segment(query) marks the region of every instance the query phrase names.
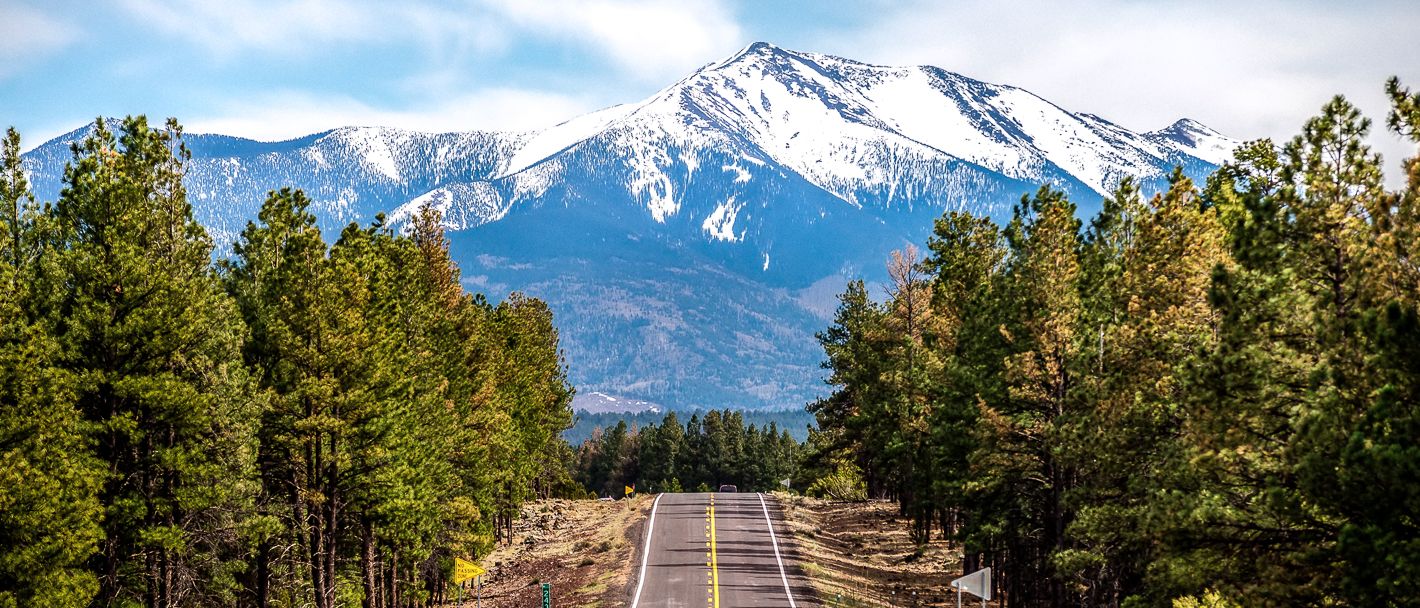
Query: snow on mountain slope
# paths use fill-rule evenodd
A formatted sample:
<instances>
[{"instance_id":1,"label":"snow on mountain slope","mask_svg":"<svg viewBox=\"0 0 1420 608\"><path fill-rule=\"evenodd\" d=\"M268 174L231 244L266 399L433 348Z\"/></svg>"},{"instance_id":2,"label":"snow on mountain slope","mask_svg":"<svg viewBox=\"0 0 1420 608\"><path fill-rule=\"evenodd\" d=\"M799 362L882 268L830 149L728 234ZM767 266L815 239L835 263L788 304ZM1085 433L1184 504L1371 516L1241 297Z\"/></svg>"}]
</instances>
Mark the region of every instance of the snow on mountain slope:
<instances>
[{"instance_id":1,"label":"snow on mountain slope","mask_svg":"<svg viewBox=\"0 0 1420 608\"><path fill-rule=\"evenodd\" d=\"M390 222L399 223L408 221L421 209L427 205L440 212L444 226L451 230L463 230L501 219L508 211L503 199L487 182L475 182L467 184L461 183L438 187L398 207L388 214Z\"/></svg>"},{"instance_id":2,"label":"snow on mountain slope","mask_svg":"<svg viewBox=\"0 0 1420 608\"><path fill-rule=\"evenodd\" d=\"M1009 205L991 206L1020 195L1021 183L1051 183L1088 202L1110 191L1125 175L1157 186L1176 164L1196 173L1223 161L1237 142L1188 119L1156 132L1136 133L1095 115L1069 112L1021 88L985 83L930 66L878 66L822 54L789 51L766 43L753 43L729 58L711 64L643 100L594 112L520 138L511 157L485 182L446 186L411 201L392 215L397 219L408 217L419 204L436 199L455 229L468 229L517 211L521 204L541 201L558 184L596 184L598 191L609 188L640 206L654 222L664 224L681 213L698 228L702 239L727 243L745 243L769 257L768 246L756 240L769 201L756 199L751 175L778 181L792 174L855 208L873 207L877 214L896 207L945 209L975 204L977 213L1003 213Z\"/></svg>"},{"instance_id":3,"label":"snow on mountain slope","mask_svg":"<svg viewBox=\"0 0 1420 608\"><path fill-rule=\"evenodd\" d=\"M617 105L574 118L532 135L516 152L508 162L501 176L517 173L543 160L604 130L607 126L636 109L636 105Z\"/></svg>"},{"instance_id":4,"label":"snow on mountain slope","mask_svg":"<svg viewBox=\"0 0 1420 608\"><path fill-rule=\"evenodd\" d=\"M795 282L817 277L796 276L802 271L833 272L837 263L859 263L836 254L814 255L819 239L838 240L829 251L847 250L849 241L869 246L861 255L876 256L880 247L851 226L874 225L877 237L917 238L916 230L947 209L965 209L1003 219L1013 201L1045 182L1068 191L1086 212L1125 175L1139 177L1147 189L1160 186L1176 164L1198 177L1234 142L1188 120L1154 133L1138 134L1094 115L1071 113L1023 89L981 82L929 66L887 67L755 43L723 61L712 63L643 100L584 115L521 138L493 177L439 186L393 211L392 219L402 222L427 202L441 208L451 229L465 230L549 205L584 207L588 219L629 230L643 220L658 226L659 236L702 247L743 249L714 255L735 259L736 268Z\"/></svg>"},{"instance_id":5,"label":"snow on mountain slope","mask_svg":"<svg viewBox=\"0 0 1420 608\"><path fill-rule=\"evenodd\" d=\"M360 159L365 167L378 172L396 182L402 181L401 173L391 152L392 148L406 148L411 134L393 129L371 128L346 128L332 133L327 139L337 140L353 149L355 157ZM320 153L320 149L313 149L313 152Z\"/></svg>"},{"instance_id":6,"label":"snow on mountain slope","mask_svg":"<svg viewBox=\"0 0 1420 608\"><path fill-rule=\"evenodd\" d=\"M758 42L727 59L710 65L639 103L616 107L576 119L539 133L516 155L507 175L595 138L595 130L621 134L616 143L639 172L631 187L640 193L655 191L649 209L660 221L678 208L675 192L669 191L662 168L669 164L658 138L683 151L712 147L744 150L747 157L777 163L855 205L857 192L892 184L914 165L932 161L963 160L1012 178L1042 183L1076 179L1097 194L1106 194L1125 174L1147 179L1161 177L1184 156L1194 156L1214 165L1221 161L1237 143L1189 120L1146 135L1135 133L1092 115L1071 113L1023 89L981 82L929 66L907 67L876 66L827 55L791 51Z\"/></svg>"},{"instance_id":7,"label":"snow on mountain slope","mask_svg":"<svg viewBox=\"0 0 1420 608\"><path fill-rule=\"evenodd\" d=\"M529 134L481 131L434 134L379 127L348 127L281 142L261 142L221 135L186 134L184 138L194 157L186 166L188 195L198 219L205 224L221 248L233 242L248 220L253 219L269 191L288 186L305 190L323 229L334 234L350 222L365 222L408 201L434 197L443 187L458 193L461 204L443 206L451 225L467 228L498 219L506 209L488 204L487 187L478 185L496 175ZM37 195L48 200L58 196L65 163L70 160L69 143L78 141L93 131L92 124L45 143L24 155ZM118 129L118 121L111 121L109 129Z\"/></svg>"}]
</instances>

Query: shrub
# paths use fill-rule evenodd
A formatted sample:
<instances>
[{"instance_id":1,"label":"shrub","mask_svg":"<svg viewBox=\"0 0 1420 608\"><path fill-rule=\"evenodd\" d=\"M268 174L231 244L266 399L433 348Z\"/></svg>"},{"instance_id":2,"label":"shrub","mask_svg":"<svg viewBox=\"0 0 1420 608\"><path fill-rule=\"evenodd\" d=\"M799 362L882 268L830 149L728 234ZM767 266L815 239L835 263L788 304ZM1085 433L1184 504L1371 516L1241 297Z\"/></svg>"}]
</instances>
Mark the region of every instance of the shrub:
<instances>
[{"instance_id":1,"label":"shrub","mask_svg":"<svg viewBox=\"0 0 1420 608\"><path fill-rule=\"evenodd\" d=\"M856 465L846 462L838 462L833 472L814 481L807 490L808 495L844 501L865 501L867 497L866 485L863 479L861 471Z\"/></svg>"}]
</instances>

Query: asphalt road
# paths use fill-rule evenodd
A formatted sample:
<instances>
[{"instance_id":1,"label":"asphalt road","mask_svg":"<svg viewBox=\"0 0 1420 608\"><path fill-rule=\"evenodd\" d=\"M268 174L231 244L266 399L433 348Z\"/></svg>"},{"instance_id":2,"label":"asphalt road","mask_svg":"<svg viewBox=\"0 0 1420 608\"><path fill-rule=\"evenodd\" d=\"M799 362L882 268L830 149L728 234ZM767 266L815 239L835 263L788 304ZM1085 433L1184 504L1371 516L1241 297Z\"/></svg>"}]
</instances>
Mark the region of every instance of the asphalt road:
<instances>
[{"instance_id":1,"label":"asphalt road","mask_svg":"<svg viewBox=\"0 0 1420 608\"><path fill-rule=\"evenodd\" d=\"M783 554L784 549L778 536L783 530L773 498L751 493L660 494L646 525L649 531L638 557L643 561L635 565L638 577L631 608L700 608L797 607L808 603L805 597L805 583L795 576L795 570Z\"/></svg>"}]
</instances>

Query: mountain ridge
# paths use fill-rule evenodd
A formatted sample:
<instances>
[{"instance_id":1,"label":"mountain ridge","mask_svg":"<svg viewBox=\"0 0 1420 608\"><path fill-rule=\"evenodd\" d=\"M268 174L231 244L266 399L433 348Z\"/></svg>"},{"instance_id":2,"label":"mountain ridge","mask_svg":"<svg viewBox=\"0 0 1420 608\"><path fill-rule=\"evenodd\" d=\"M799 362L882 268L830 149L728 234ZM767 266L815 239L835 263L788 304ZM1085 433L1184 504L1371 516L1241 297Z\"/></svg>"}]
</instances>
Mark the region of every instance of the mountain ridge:
<instances>
[{"instance_id":1,"label":"mountain ridge","mask_svg":"<svg viewBox=\"0 0 1420 608\"><path fill-rule=\"evenodd\" d=\"M1174 165L1196 178L1206 175L1238 143L1187 117L1155 131L1136 133L1095 115L1068 111L1024 89L980 81L931 66L881 66L755 42L636 102L611 106L539 130L430 133L382 127L341 127L275 143L203 133L184 136L193 154L185 180L195 213L224 251L256 213L267 191L287 186L305 189L326 235L384 213L397 226L425 203L441 209L467 288L491 291L519 290L547 300L558 317L572 381L584 391L678 408L798 406L824 392L814 332L825 325L843 281L856 277L879 281L889 251L926 240L933 219L953 208L1004 219L1015 201L1046 182L1063 189L1089 214L1118 177L1134 175L1147 191L1161 189ZM89 125L27 151L25 165L41 199L57 197L69 143L85 135Z\"/></svg>"}]
</instances>

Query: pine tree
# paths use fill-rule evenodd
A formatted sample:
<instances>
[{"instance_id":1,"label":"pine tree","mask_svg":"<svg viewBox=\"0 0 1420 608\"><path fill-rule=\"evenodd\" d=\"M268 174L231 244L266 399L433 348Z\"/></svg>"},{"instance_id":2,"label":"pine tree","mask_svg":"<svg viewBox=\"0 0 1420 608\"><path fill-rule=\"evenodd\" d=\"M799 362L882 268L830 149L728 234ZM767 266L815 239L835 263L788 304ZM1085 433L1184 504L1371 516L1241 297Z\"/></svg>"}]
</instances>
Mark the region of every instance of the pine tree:
<instances>
[{"instance_id":1,"label":"pine tree","mask_svg":"<svg viewBox=\"0 0 1420 608\"><path fill-rule=\"evenodd\" d=\"M833 325L816 335L826 354L823 367L831 371L827 382L836 388L831 395L808 406L809 411L815 414L822 433L822 458L831 460L841 456L853 461L864 473L871 494L882 496L886 467L882 454L881 426L885 421L882 415L883 388L879 380L885 372L887 364L884 340L884 310L869 298L865 285L859 280L849 283L840 299Z\"/></svg>"},{"instance_id":2,"label":"pine tree","mask_svg":"<svg viewBox=\"0 0 1420 608\"><path fill-rule=\"evenodd\" d=\"M1373 292L1366 254L1370 231L1368 208L1380 194L1379 160L1363 146L1367 124L1349 103L1337 97L1283 151L1277 162L1256 163L1261 171L1240 171L1228 199L1242 201L1243 211L1230 231L1237 269L1215 269L1211 299L1220 316L1218 343L1184 371L1186 402L1182 460L1192 465L1160 503L1175 527L1167 529L1169 553L1158 569L1157 586L1195 593L1209 583L1250 603L1314 603L1329 597L1337 586L1335 542L1342 520L1323 498L1335 490L1339 455L1358 418L1356 401L1376 387L1363 359L1368 348L1361 320ZM1253 158L1269 158L1255 147L1249 151Z\"/></svg>"},{"instance_id":3,"label":"pine tree","mask_svg":"<svg viewBox=\"0 0 1420 608\"><path fill-rule=\"evenodd\" d=\"M282 190L269 196L258 216L260 224L249 224L235 247L236 257L227 280L253 336L246 350L246 360L258 371L262 387L271 392L259 432L262 475L266 491L262 510L281 519L288 538L263 538L256 557L255 580L251 586L255 604L264 605L275 587L291 602L301 595L320 606L326 605L331 594L324 558L330 532L320 506L327 496L321 487L325 429L330 425L318 422L329 398L329 365L324 350L330 348L328 321L324 317L333 298L325 285L326 246L308 208L309 202L301 191ZM276 546L288 544L301 548L295 556L287 552L285 564L271 564Z\"/></svg>"},{"instance_id":4,"label":"pine tree","mask_svg":"<svg viewBox=\"0 0 1420 608\"><path fill-rule=\"evenodd\" d=\"M1146 205L1137 201L1137 190L1125 183L1091 228L1085 254L1087 282L1082 294L1098 331L1098 341L1087 335L1084 349L1089 372L1078 395L1090 408L1068 423L1061 438L1061 450L1079 476L1079 486L1068 499L1078 516L1068 530L1071 547L1055 555L1056 564L1084 590L1078 604L1117 606L1128 596L1139 593L1156 538L1147 532L1152 493L1167 486L1172 464L1169 444L1178 433L1182 418L1177 406L1183 393L1175 378L1179 362L1208 346L1217 320L1207 298L1212 269L1226 262L1224 233L1213 208L1204 208L1190 180L1175 171L1168 191L1156 196Z\"/></svg>"},{"instance_id":5,"label":"pine tree","mask_svg":"<svg viewBox=\"0 0 1420 608\"><path fill-rule=\"evenodd\" d=\"M1045 557L1065 548L1065 530L1073 517L1064 498L1076 483L1075 472L1055 449L1061 426L1079 411L1072 399L1078 375L1079 345L1075 332L1082 312L1079 291L1079 223L1074 214L1074 205L1060 192L1044 186L1034 197L1024 197L1005 233L1011 246L1006 290L1016 299L1018 321L1004 328L1012 353L1004 362L1004 376L1009 392L1007 400L986 405L982 414L989 437L985 448L991 452L987 474L1001 498L1017 505L1002 512L1005 517L1025 517L1025 521L1000 523L1009 562L1016 563L1016 578L1007 588L1022 601L1062 605L1064 589Z\"/></svg>"},{"instance_id":6,"label":"pine tree","mask_svg":"<svg viewBox=\"0 0 1420 608\"><path fill-rule=\"evenodd\" d=\"M187 153L174 120L161 130L150 129L143 117L124 119L117 138L100 119L91 135L74 147L74 160L65 172L65 187L53 211L55 258L38 280L39 288L62 292L48 313L57 316L58 362L77 376L76 404L88 422L96 452L110 470L102 492L105 536L94 564L100 583L99 602L109 604L231 603L244 551L243 531L254 491L253 402L239 352L245 331L230 299L224 293L209 261L213 244L194 219L181 182Z\"/></svg>"},{"instance_id":7,"label":"pine tree","mask_svg":"<svg viewBox=\"0 0 1420 608\"><path fill-rule=\"evenodd\" d=\"M928 389L935 404L928 443L929 477L923 484L925 507L916 509L916 527L920 538L935 522L945 533L962 531L971 477L971 455L977 446L978 404L984 395L998 393L999 367L1003 356L998 322L990 301L1006 254L1000 230L991 220L953 211L935 221L933 234L928 243L929 254L922 267L932 278L932 312L935 322L928 338L928 346L940 360L941 371L930 375Z\"/></svg>"},{"instance_id":8,"label":"pine tree","mask_svg":"<svg viewBox=\"0 0 1420 608\"><path fill-rule=\"evenodd\" d=\"M683 449L684 431L675 412L668 412L659 425L651 425L641 430L640 455L640 486L648 491L660 491L670 486L679 476L676 465Z\"/></svg>"},{"instance_id":9,"label":"pine tree","mask_svg":"<svg viewBox=\"0 0 1420 608\"><path fill-rule=\"evenodd\" d=\"M1420 509L1420 401L1420 315L1415 288L1417 233L1415 207L1420 198L1420 153L1403 164L1409 174L1406 189L1371 207L1372 239L1367 258L1377 292L1372 295L1375 301L1364 314L1362 329L1370 347L1364 369L1374 375L1374 390L1359 397L1359 419L1342 446L1335 472L1336 486L1321 494L1344 518L1336 540L1341 568L1341 596L1353 605L1414 605L1420 592L1420 527L1413 517ZM1386 85L1393 104L1387 125L1395 132L1420 144L1420 95L1411 95L1394 77Z\"/></svg>"},{"instance_id":10,"label":"pine tree","mask_svg":"<svg viewBox=\"0 0 1420 608\"><path fill-rule=\"evenodd\" d=\"M49 298L35 293L38 265L49 262L42 235L45 218L34 203L21 163L19 134L9 128L0 153L0 277L0 489L0 586L0 607L35 606L78 607L87 605L98 589L96 577L85 566L101 538L99 492L104 471L89 449L75 402L75 377L55 364L59 354L50 318L34 319L38 301Z\"/></svg>"}]
</instances>

